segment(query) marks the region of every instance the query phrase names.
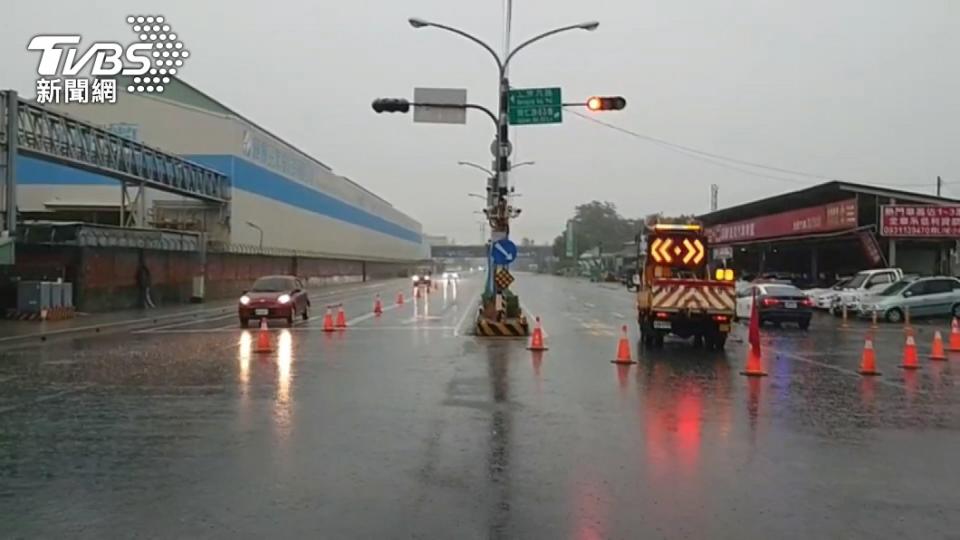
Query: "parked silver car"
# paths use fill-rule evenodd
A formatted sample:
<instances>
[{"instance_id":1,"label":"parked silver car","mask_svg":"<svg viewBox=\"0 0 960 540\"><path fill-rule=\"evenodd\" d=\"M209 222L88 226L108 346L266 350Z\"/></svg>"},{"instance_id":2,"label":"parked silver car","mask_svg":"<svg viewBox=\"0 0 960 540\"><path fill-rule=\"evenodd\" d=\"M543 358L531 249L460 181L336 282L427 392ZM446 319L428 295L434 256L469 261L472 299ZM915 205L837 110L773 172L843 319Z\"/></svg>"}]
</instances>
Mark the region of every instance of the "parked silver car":
<instances>
[{"instance_id":1,"label":"parked silver car","mask_svg":"<svg viewBox=\"0 0 960 540\"><path fill-rule=\"evenodd\" d=\"M960 317L960 279L947 276L937 276L902 280L895 282L879 293L864 297L857 314L862 318L871 318L875 311L878 318L894 323L903 321L908 309L911 317L947 316Z\"/></svg>"}]
</instances>

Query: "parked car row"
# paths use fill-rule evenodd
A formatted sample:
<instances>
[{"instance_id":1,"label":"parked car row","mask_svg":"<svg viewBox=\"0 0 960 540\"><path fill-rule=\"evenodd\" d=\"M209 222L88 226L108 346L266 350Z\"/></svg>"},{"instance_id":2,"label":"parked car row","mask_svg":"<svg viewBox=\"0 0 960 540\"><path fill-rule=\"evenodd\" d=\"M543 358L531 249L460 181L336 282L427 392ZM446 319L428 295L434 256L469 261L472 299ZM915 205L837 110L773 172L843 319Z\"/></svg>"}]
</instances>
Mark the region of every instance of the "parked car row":
<instances>
[{"instance_id":1,"label":"parked car row","mask_svg":"<svg viewBox=\"0 0 960 540\"><path fill-rule=\"evenodd\" d=\"M869 319L876 315L878 319L894 323L902 322L908 314L913 318L930 317L960 317L960 278L949 276L922 277L914 275L906 275L898 268L863 270L826 288L801 290L787 280L762 279L751 282L741 281L737 283L737 296L736 315L740 320L749 318L756 297L761 323L793 323L804 329L808 329L814 309L824 309L840 317L845 305L848 316Z\"/></svg>"}]
</instances>

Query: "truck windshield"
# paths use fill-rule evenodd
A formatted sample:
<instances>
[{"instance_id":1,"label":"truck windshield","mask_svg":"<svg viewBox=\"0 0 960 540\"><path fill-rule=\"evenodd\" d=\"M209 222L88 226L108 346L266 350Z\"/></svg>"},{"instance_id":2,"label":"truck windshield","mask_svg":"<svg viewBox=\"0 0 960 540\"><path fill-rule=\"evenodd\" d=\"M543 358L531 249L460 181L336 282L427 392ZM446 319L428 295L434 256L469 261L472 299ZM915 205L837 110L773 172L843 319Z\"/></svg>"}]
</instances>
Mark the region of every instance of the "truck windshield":
<instances>
[{"instance_id":1,"label":"truck windshield","mask_svg":"<svg viewBox=\"0 0 960 540\"><path fill-rule=\"evenodd\" d=\"M864 273L855 275L849 282L844 285L845 288L858 288L862 286L869 277L869 274Z\"/></svg>"}]
</instances>

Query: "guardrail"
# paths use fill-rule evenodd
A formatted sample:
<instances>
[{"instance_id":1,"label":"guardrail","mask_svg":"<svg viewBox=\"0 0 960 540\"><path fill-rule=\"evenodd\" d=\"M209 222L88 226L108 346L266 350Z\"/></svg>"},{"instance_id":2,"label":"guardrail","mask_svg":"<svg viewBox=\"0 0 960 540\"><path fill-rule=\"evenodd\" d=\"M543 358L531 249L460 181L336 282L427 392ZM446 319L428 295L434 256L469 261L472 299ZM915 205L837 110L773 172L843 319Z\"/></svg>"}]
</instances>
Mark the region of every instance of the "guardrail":
<instances>
[{"instance_id":1,"label":"guardrail","mask_svg":"<svg viewBox=\"0 0 960 540\"><path fill-rule=\"evenodd\" d=\"M103 128L48 109L19 98L16 110L18 131L15 143L19 152L39 157L134 184L144 184L148 187L192 198L218 203L227 203L230 199L230 182L225 174L179 157L117 135ZM0 130L0 141L6 145L10 137L5 128L10 111L7 105L9 91L0 91Z\"/></svg>"}]
</instances>

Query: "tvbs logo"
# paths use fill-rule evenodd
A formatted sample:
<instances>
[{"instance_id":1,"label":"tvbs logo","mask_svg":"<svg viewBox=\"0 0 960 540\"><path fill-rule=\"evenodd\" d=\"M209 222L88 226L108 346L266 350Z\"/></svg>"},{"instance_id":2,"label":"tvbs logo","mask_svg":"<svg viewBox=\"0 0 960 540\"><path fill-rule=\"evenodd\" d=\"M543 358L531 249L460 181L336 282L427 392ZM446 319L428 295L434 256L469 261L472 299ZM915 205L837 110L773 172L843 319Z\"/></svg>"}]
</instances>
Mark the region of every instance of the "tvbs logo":
<instances>
[{"instance_id":1,"label":"tvbs logo","mask_svg":"<svg viewBox=\"0 0 960 540\"><path fill-rule=\"evenodd\" d=\"M116 102L117 76L128 77L126 90L131 93L161 93L190 54L163 16L129 16L126 20L140 40L126 46L116 42L95 42L84 50L79 47L81 36L72 34L40 35L33 37L27 46L28 50L41 52L38 68L37 103L112 103ZM87 69L92 78L76 77Z\"/></svg>"}]
</instances>

